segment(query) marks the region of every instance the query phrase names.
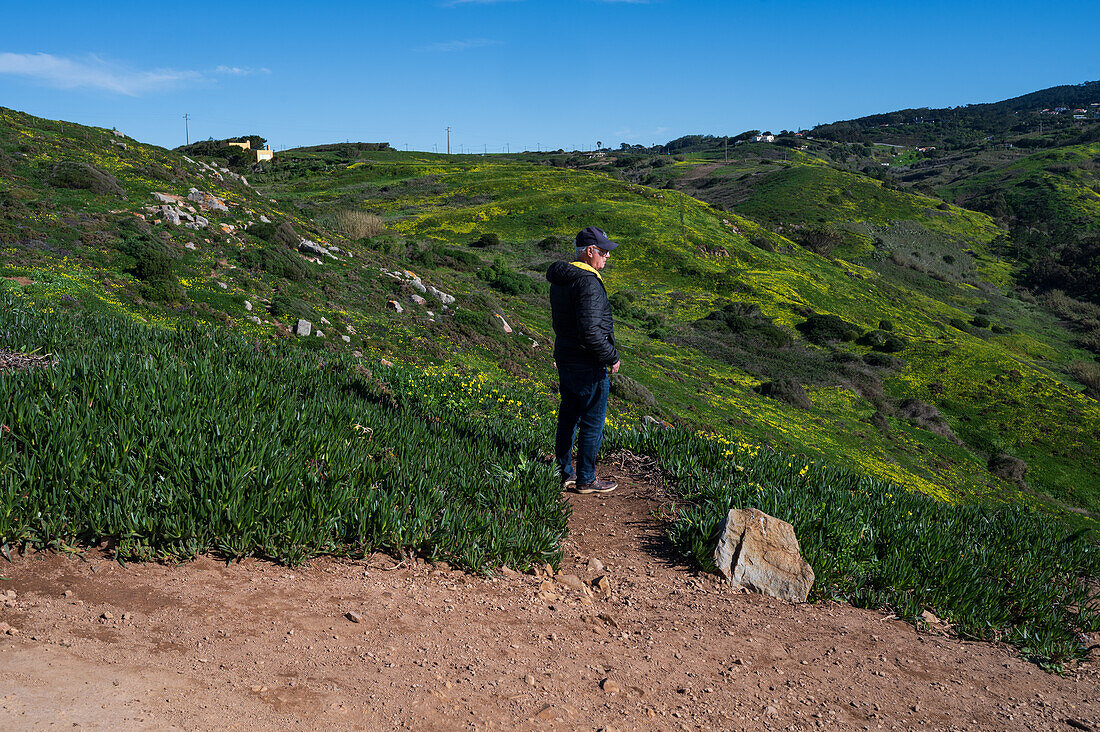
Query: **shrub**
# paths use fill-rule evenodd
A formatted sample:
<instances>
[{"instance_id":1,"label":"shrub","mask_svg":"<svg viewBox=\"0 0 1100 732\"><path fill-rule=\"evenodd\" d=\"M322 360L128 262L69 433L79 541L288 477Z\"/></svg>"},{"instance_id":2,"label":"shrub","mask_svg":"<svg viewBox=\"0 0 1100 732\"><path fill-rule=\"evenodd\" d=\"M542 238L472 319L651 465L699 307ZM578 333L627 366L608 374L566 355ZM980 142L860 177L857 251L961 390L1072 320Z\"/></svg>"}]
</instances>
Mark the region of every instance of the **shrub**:
<instances>
[{"instance_id":1,"label":"shrub","mask_svg":"<svg viewBox=\"0 0 1100 732\"><path fill-rule=\"evenodd\" d=\"M794 342L791 334L781 327L776 325L753 304L735 302L727 305L722 309L711 313L692 324L696 329L707 331L722 331L739 336L739 339L747 344L758 344L776 348L788 347Z\"/></svg>"},{"instance_id":2,"label":"shrub","mask_svg":"<svg viewBox=\"0 0 1100 732\"><path fill-rule=\"evenodd\" d=\"M278 244L265 244L261 249L252 248L239 250L238 259L242 265L252 270L263 270L274 276L279 277L292 281L304 281L312 276L312 271L303 259L295 253Z\"/></svg>"},{"instance_id":3,"label":"shrub","mask_svg":"<svg viewBox=\"0 0 1100 732\"><path fill-rule=\"evenodd\" d=\"M762 250L769 252L775 252L776 250L775 246L767 237L757 234L756 234L749 237L749 243L754 246Z\"/></svg>"},{"instance_id":4,"label":"shrub","mask_svg":"<svg viewBox=\"0 0 1100 732\"><path fill-rule=\"evenodd\" d=\"M517 295L538 290L538 285L535 280L525 275L511 271L499 257L489 266L478 271L477 276L493 288L507 295Z\"/></svg>"},{"instance_id":5,"label":"shrub","mask_svg":"<svg viewBox=\"0 0 1100 732\"><path fill-rule=\"evenodd\" d=\"M764 396L781 401L802 409L811 409L813 405L809 395L801 384L791 379L783 379L771 382L766 382L754 387L754 391Z\"/></svg>"},{"instance_id":6,"label":"shrub","mask_svg":"<svg viewBox=\"0 0 1100 732\"><path fill-rule=\"evenodd\" d=\"M246 232L250 235L264 241L269 242L273 241L276 234L276 226L270 223L256 222L247 228Z\"/></svg>"},{"instance_id":7,"label":"shrub","mask_svg":"<svg viewBox=\"0 0 1100 732\"><path fill-rule=\"evenodd\" d=\"M64 161L53 166L47 177L46 182L53 187L62 188L88 190L94 193L113 195L126 199L126 194L115 177L88 164L68 161Z\"/></svg>"},{"instance_id":8,"label":"shrub","mask_svg":"<svg viewBox=\"0 0 1100 732\"><path fill-rule=\"evenodd\" d=\"M797 241L805 248L824 257L830 256L834 248L842 243L842 237L840 233L830 227L823 225L817 225L796 234Z\"/></svg>"},{"instance_id":9,"label":"shrub","mask_svg":"<svg viewBox=\"0 0 1100 732\"><path fill-rule=\"evenodd\" d=\"M385 226L381 217L375 214L355 209L342 209L322 217L321 221L352 239L359 239L373 237L383 232Z\"/></svg>"},{"instance_id":10,"label":"shrub","mask_svg":"<svg viewBox=\"0 0 1100 732\"><path fill-rule=\"evenodd\" d=\"M822 345L839 341L853 341L861 334L857 327L834 314L820 314L814 313L809 316L806 321L796 326L806 339L818 345Z\"/></svg>"},{"instance_id":11,"label":"shrub","mask_svg":"<svg viewBox=\"0 0 1100 732\"><path fill-rule=\"evenodd\" d=\"M538 242L538 246L542 251L559 252L564 252L571 247L570 242L563 238L555 235L551 235L546 237Z\"/></svg>"},{"instance_id":12,"label":"shrub","mask_svg":"<svg viewBox=\"0 0 1100 732\"><path fill-rule=\"evenodd\" d=\"M880 320L878 328L883 331L894 331L894 324L889 320Z\"/></svg>"},{"instance_id":13,"label":"shrub","mask_svg":"<svg viewBox=\"0 0 1100 732\"><path fill-rule=\"evenodd\" d=\"M881 346L874 349L886 353L896 353L904 350L907 346L907 342L901 337L895 334L888 334Z\"/></svg>"},{"instance_id":14,"label":"shrub","mask_svg":"<svg viewBox=\"0 0 1100 732\"><path fill-rule=\"evenodd\" d=\"M891 368L897 366L900 362L896 359L884 353L873 351L864 355L862 359L865 363L871 366L881 368Z\"/></svg>"},{"instance_id":15,"label":"shrub","mask_svg":"<svg viewBox=\"0 0 1100 732\"><path fill-rule=\"evenodd\" d=\"M270 313L276 317L281 317L289 316L297 318L310 319L315 317L315 313L307 303L297 298L284 294L280 294L273 297L269 309Z\"/></svg>"},{"instance_id":16,"label":"shrub","mask_svg":"<svg viewBox=\"0 0 1100 732\"><path fill-rule=\"evenodd\" d=\"M120 250L129 257L133 264L129 268L129 272L141 281L139 292L144 299L155 302L178 302L185 299L185 293L175 274L174 261L163 242L149 233L128 236L120 245Z\"/></svg>"},{"instance_id":17,"label":"shrub","mask_svg":"<svg viewBox=\"0 0 1100 732\"><path fill-rule=\"evenodd\" d=\"M1069 370L1071 374L1086 387L1086 393L1096 398L1100 398L1100 363L1083 361L1075 361L1070 364Z\"/></svg>"},{"instance_id":18,"label":"shrub","mask_svg":"<svg viewBox=\"0 0 1100 732\"><path fill-rule=\"evenodd\" d=\"M476 240L470 243L470 246L480 248L500 246L500 239L498 235L494 233L484 233Z\"/></svg>"},{"instance_id":19,"label":"shrub","mask_svg":"<svg viewBox=\"0 0 1100 732\"><path fill-rule=\"evenodd\" d=\"M972 325L978 328L987 329L990 327L990 320L983 315L977 315L970 321Z\"/></svg>"},{"instance_id":20,"label":"shrub","mask_svg":"<svg viewBox=\"0 0 1100 732\"><path fill-rule=\"evenodd\" d=\"M633 379L620 373L610 375L610 393L624 400L640 404L653 409L658 408L658 402L652 393L645 387Z\"/></svg>"}]
</instances>

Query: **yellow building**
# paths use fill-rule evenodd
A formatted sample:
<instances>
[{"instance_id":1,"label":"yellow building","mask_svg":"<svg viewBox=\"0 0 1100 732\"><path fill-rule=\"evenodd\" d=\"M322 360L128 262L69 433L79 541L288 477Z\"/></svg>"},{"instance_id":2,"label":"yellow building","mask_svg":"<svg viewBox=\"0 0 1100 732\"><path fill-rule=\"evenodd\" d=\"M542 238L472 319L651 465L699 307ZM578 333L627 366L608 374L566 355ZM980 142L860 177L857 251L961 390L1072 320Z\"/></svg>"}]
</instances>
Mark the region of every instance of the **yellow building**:
<instances>
[{"instance_id":1,"label":"yellow building","mask_svg":"<svg viewBox=\"0 0 1100 732\"><path fill-rule=\"evenodd\" d=\"M247 140L243 142L233 142L231 141L226 143L227 146L235 146L240 148L243 150L250 150L251 146L250 141Z\"/></svg>"},{"instance_id":2,"label":"yellow building","mask_svg":"<svg viewBox=\"0 0 1100 732\"><path fill-rule=\"evenodd\" d=\"M273 159L273 149L272 151L269 145L265 149L257 149L252 151L255 157L256 162Z\"/></svg>"}]
</instances>

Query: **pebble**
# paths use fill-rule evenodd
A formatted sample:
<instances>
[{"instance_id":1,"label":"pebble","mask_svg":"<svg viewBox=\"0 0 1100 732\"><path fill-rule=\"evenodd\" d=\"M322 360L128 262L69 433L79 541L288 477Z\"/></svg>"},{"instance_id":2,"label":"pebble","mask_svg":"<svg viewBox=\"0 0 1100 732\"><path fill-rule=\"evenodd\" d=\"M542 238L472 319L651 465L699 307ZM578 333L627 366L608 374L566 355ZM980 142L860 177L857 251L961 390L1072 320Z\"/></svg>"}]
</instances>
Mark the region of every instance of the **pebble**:
<instances>
[{"instance_id":1,"label":"pebble","mask_svg":"<svg viewBox=\"0 0 1100 732\"><path fill-rule=\"evenodd\" d=\"M10 589L5 592L5 596L9 599L15 599L17 595L15 591Z\"/></svg>"},{"instance_id":2,"label":"pebble","mask_svg":"<svg viewBox=\"0 0 1100 732\"><path fill-rule=\"evenodd\" d=\"M536 683L535 677L529 673L525 677L525 683L530 686L534 686Z\"/></svg>"},{"instance_id":3,"label":"pebble","mask_svg":"<svg viewBox=\"0 0 1100 732\"><path fill-rule=\"evenodd\" d=\"M358 613L354 611L350 611L345 614L345 616L348 620L354 623L360 623L362 620L362 616Z\"/></svg>"},{"instance_id":4,"label":"pebble","mask_svg":"<svg viewBox=\"0 0 1100 732\"><path fill-rule=\"evenodd\" d=\"M778 711L776 707L770 705L763 708L763 713L768 716L778 716Z\"/></svg>"},{"instance_id":5,"label":"pebble","mask_svg":"<svg viewBox=\"0 0 1100 732\"><path fill-rule=\"evenodd\" d=\"M595 590L606 595L611 595L611 586L606 574L593 580L592 585Z\"/></svg>"},{"instance_id":6,"label":"pebble","mask_svg":"<svg viewBox=\"0 0 1100 732\"><path fill-rule=\"evenodd\" d=\"M114 616L111 612L107 611L106 611L102 613L101 618L105 620L111 620L115 617Z\"/></svg>"},{"instance_id":7,"label":"pebble","mask_svg":"<svg viewBox=\"0 0 1100 732\"><path fill-rule=\"evenodd\" d=\"M610 678L606 678L601 681L600 686L602 690L609 694L617 694L621 692L621 688L619 684Z\"/></svg>"},{"instance_id":8,"label":"pebble","mask_svg":"<svg viewBox=\"0 0 1100 732\"><path fill-rule=\"evenodd\" d=\"M596 573L602 572L604 569L604 565L597 557L593 557L589 559L587 565L587 569L589 572Z\"/></svg>"},{"instance_id":9,"label":"pebble","mask_svg":"<svg viewBox=\"0 0 1100 732\"><path fill-rule=\"evenodd\" d=\"M73 594L74 593L70 590L65 590L62 594L63 597L67 598L71 598Z\"/></svg>"}]
</instances>

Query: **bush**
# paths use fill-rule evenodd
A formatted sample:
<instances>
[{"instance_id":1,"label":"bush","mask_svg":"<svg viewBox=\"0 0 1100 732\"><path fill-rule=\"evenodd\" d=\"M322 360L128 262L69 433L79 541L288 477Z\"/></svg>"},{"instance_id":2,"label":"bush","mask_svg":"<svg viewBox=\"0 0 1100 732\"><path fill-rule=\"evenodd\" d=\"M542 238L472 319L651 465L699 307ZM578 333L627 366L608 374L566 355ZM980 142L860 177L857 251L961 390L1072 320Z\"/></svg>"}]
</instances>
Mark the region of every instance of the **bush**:
<instances>
[{"instance_id":1,"label":"bush","mask_svg":"<svg viewBox=\"0 0 1100 732\"><path fill-rule=\"evenodd\" d=\"M862 359L865 363L871 366L881 368L890 368L894 367L900 363L894 358L884 353L873 351L864 355Z\"/></svg>"},{"instance_id":2,"label":"bush","mask_svg":"<svg viewBox=\"0 0 1100 732\"><path fill-rule=\"evenodd\" d=\"M1100 399L1100 366L1097 362L1075 361L1070 364L1070 373L1085 386L1086 393L1095 398Z\"/></svg>"},{"instance_id":3,"label":"bush","mask_svg":"<svg viewBox=\"0 0 1100 732\"><path fill-rule=\"evenodd\" d=\"M115 177L88 164L68 161L64 161L53 166L45 181L53 187L60 188L89 190L94 193L113 195L126 199L126 194Z\"/></svg>"},{"instance_id":4,"label":"bush","mask_svg":"<svg viewBox=\"0 0 1100 732\"><path fill-rule=\"evenodd\" d=\"M383 232L385 226L381 216L360 210L352 209L343 209L321 217L321 221L352 239L359 239L373 237Z\"/></svg>"},{"instance_id":5,"label":"bush","mask_svg":"<svg viewBox=\"0 0 1100 732\"><path fill-rule=\"evenodd\" d=\"M500 239L498 235L494 233L486 233L481 235L478 239L470 243L470 246L480 248L500 246Z\"/></svg>"},{"instance_id":6,"label":"bush","mask_svg":"<svg viewBox=\"0 0 1100 732\"><path fill-rule=\"evenodd\" d=\"M630 377L619 373L610 375L610 393L624 400L640 404L652 409L658 408L658 402L652 393L645 387Z\"/></svg>"},{"instance_id":7,"label":"bush","mask_svg":"<svg viewBox=\"0 0 1100 732\"><path fill-rule=\"evenodd\" d=\"M269 309L270 312L273 316L281 318L286 316L290 316L296 318L311 319L315 317L315 313L307 303L297 298L284 294L280 294L273 297Z\"/></svg>"},{"instance_id":8,"label":"bush","mask_svg":"<svg viewBox=\"0 0 1100 732\"><path fill-rule=\"evenodd\" d=\"M243 249L239 251L238 258L242 265L248 269L265 271L274 276L297 282L309 279L312 275L312 271L303 259L295 253L278 244L267 244L259 249Z\"/></svg>"},{"instance_id":9,"label":"bush","mask_svg":"<svg viewBox=\"0 0 1100 732\"><path fill-rule=\"evenodd\" d=\"M478 271L477 276L493 288L507 295L518 295L529 292L534 292L538 290L538 283L528 276L511 271L499 257L489 266Z\"/></svg>"},{"instance_id":10,"label":"bush","mask_svg":"<svg viewBox=\"0 0 1100 732\"><path fill-rule=\"evenodd\" d=\"M795 326L806 339L818 345L824 345L839 341L854 341L860 334L859 328L834 314L820 314L814 313L809 316L806 321Z\"/></svg>"},{"instance_id":11,"label":"bush","mask_svg":"<svg viewBox=\"0 0 1100 732\"><path fill-rule=\"evenodd\" d=\"M561 237L553 235L546 237L538 242L538 246L542 251L559 252L564 252L568 249L572 248L570 242Z\"/></svg>"},{"instance_id":12,"label":"bush","mask_svg":"<svg viewBox=\"0 0 1100 732\"><path fill-rule=\"evenodd\" d=\"M771 382L766 382L754 387L754 391L764 396L781 401L802 409L811 409L813 405L809 395L801 384L791 379L783 379Z\"/></svg>"},{"instance_id":13,"label":"bush","mask_svg":"<svg viewBox=\"0 0 1100 732\"><path fill-rule=\"evenodd\" d=\"M775 252L776 250L775 246L767 237L757 234L750 236L748 240L750 244L766 252Z\"/></svg>"},{"instance_id":14,"label":"bush","mask_svg":"<svg viewBox=\"0 0 1100 732\"><path fill-rule=\"evenodd\" d=\"M894 324L889 320L881 320L878 326L880 330L887 331L894 331Z\"/></svg>"},{"instance_id":15,"label":"bush","mask_svg":"<svg viewBox=\"0 0 1100 732\"><path fill-rule=\"evenodd\" d=\"M827 257L831 255L834 248L842 243L842 237L840 233L828 226L820 225L799 232L796 236L798 243L807 249L822 256Z\"/></svg>"},{"instance_id":16,"label":"bush","mask_svg":"<svg viewBox=\"0 0 1100 732\"><path fill-rule=\"evenodd\" d=\"M990 327L990 320L986 317L982 315L977 315L970 321L972 325L978 328L987 329Z\"/></svg>"},{"instance_id":17,"label":"bush","mask_svg":"<svg viewBox=\"0 0 1100 732\"><path fill-rule=\"evenodd\" d=\"M163 242L150 234L146 233L129 237L122 242L120 249L134 262L128 271L141 281L139 292L144 299L155 302L178 302L186 299L186 295L175 274L174 261Z\"/></svg>"},{"instance_id":18,"label":"bush","mask_svg":"<svg viewBox=\"0 0 1100 732\"><path fill-rule=\"evenodd\" d=\"M476 254L467 250L437 244L433 244L426 247L415 249L410 258L414 261L428 267L441 266L460 271L473 271L479 268L484 264L481 258Z\"/></svg>"},{"instance_id":19,"label":"bush","mask_svg":"<svg viewBox=\"0 0 1100 732\"><path fill-rule=\"evenodd\" d=\"M738 339L748 344L759 344L774 348L790 346L793 342L793 337L788 331L774 324L771 319L764 315L755 304L734 302L727 305L722 309L710 313L693 324L697 329L707 331L721 331L738 335Z\"/></svg>"}]
</instances>

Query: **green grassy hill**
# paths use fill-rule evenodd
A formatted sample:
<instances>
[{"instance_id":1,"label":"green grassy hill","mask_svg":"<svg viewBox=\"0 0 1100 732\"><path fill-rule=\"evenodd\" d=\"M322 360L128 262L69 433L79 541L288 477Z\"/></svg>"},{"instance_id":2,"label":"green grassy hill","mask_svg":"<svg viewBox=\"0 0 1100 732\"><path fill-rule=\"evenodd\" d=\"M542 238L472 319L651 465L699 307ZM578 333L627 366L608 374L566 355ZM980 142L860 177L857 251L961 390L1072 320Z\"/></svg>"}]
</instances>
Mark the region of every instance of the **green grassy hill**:
<instances>
[{"instance_id":1,"label":"green grassy hill","mask_svg":"<svg viewBox=\"0 0 1100 732\"><path fill-rule=\"evenodd\" d=\"M5 200L10 201L3 275L31 279L30 285L6 283L46 306L109 309L166 325L199 319L256 334L285 332L302 316L327 333L312 344L421 363L456 362L503 382L526 379L543 395L538 411L552 413L554 378L549 350L552 339L541 272L551 260L568 256L573 232L597 222L622 242L606 278L616 301L628 376L648 393L619 388L613 418L625 424L646 412L743 441L815 456L952 500L973 496L1048 498L1064 508L1099 511L1097 454L1100 410L1056 369L1075 355L1041 312L1010 296L1008 266L986 248L1000 230L989 218L930 199L886 189L879 182L808 160L770 162L736 208L747 217L721 211L676 191L648 188L604 175L513 160L342 149L290 151L247 185L170 153L127 140L124 150L110 132L5 113ZM199 231L135 219L155 191L184 195L193 186L225 198L229 212L207 212L212 225ZM810 339L799 329L814 314L839 316L870 344L887 320L905 348L889 355L848 339ZM115 176L127 197L48 185L52 169L63 161L86 161ZM166 247L180 290L166 300L142 279L134 242ZM443 304L411 305L409 285L380 270L411 269L430 285L457 297L454 316L443 317ZM342 250L335 258L280 257L274 225L289 224L296 234ZM736 303L758 306L755 323L780 330L779 340L760 337L760 328L712 329L706 317ZM801 232L823 224L841 231L840 258L825 258L797 244ZM342 210L381 216L384 233L352 239L333 224ZM811 409L762 394L761 383L794 379L807 390ZM989 472L990 460L1003 452L1028 462L1027 487ZM897 408L909 398L935 406L957 442L939 424ZM492 322L499 313L517 332L506 338ZM912 268L913 256L929 257L929 272ZM957 261L940 277L935 266L953 255ZM709 175L741 177L735 165ZM471 247L484 233L500 242ZM386 307L390 299L404 303L401 315Z\"/></svg>"},{"instance_id":2,"label":"green grassy hill","mask_svg":"<svg viewBox=\"0 0 1100 732\"><path fill-rule=\"evenodd\" d=\"M776 162L684 160L654 168L668 186L736 190L735 211L724 211L680 190L646 186L610 175L613 165L575 170L539 156L443 156L332 145L283 153L260 170L231 170L96 129L0 110L0 349L53 354L56 368L0 373L0 540L66 548L114 536L122 558L260 554L292 563L318 553L414 552L476 570L558 561L567 512L546 460L556 403L545 267L570 255L576 230L600 224L619 242L606 274L625 366L613 389L607 444L654 456L677 500L668 529L675 546L705 567L716 523L731 505L754 505L792 522L819 578L815 593L916 617L927 606L979 638L1007 638L1031 656L1052 663L1086 654L1075 633L1098 622L1084 579L1098 573L1094 535L1100 499L1100 405L1062 370L1083 354L1047 311L1017 295L1012 265L990 250L1003 230L987 217L797 155ZM645 414L673 423L675 429L642 426ZM308 337L292 334L300 318L313 323ZM906 253L940 263L921 270Z\"/></svg>"}]
</instances>

